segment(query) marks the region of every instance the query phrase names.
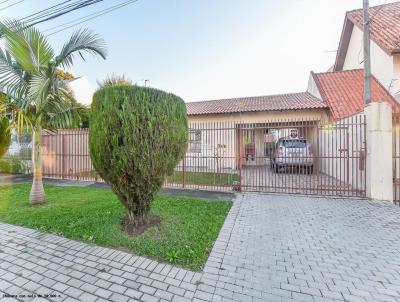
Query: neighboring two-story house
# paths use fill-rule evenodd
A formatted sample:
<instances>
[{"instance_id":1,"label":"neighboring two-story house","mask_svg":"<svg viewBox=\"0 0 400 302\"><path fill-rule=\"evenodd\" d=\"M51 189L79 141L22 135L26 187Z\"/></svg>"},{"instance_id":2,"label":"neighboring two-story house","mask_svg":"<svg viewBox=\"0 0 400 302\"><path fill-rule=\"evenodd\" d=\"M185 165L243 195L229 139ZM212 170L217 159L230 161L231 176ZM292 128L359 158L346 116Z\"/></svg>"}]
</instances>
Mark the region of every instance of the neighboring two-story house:
<instances>
[{"instance_id":1,"label":"neighboring two-story house","mask_svg":"<svg viewBox=\"0 0 400 302\"><path fill-rule=\"evenodd\" d=\"M321 115L336 120L363 111L363 73L362 69L363 65L363 22L362 9L357 9L346 13L336 59L333 70L329 72L317 73L311 72L307 92L301 93L227 99L187 103L189 119L194 122L204 121L215 122L229 119L254 120L260 120L264 118L297 116L308 117L317 111ZM396 99L400 102L400 1L393 3L377 6L370 8L371 30L372 93L372 101L389 101L393 106L394 110L398 110Z\"/></svg>"},{"instance_id":2,"label":"neighboring two-story house","mask_svg":"<svg viewBox=\"0 0 400 302\"><path fill-rule=\"evenodd\" d=\"M385 88L400 102L400 2L370 7L371 66L372 73ZM346 13L335 64L333 70L338 71L363 68L363 9L358 9Z\"/></svg>"},{"instance_id":3,"label":"neighboring two-story house","mask_svg":"<svg viewBox=\"0 0 400 302\"><path fill-rule=\"evenodd\" d=\"M213 137L203 130L204 127L222 127L220 123L233 122L232 129L221 132L219 140L223 142L218 144L223 146L230 157L235 157L239 153L245 155L246 160L253 157L246 155L250 151L255 159L267 156L271 135L274 134L273 141L289 132L276 130L276 122L292 120L293 124L288 123L287 129L296 128L296 121L303 120L328 121L337 121L363 112L364 107L363 90L362 9L346 12L343 30L339 45L336 61L332 71L319 73L311 72L306 92L276 95L236 98L186 103L189 120L196 129L192 129L190 138L191 146L189 150L199 156L210 156L215 153L210 146L214 146ZM371 22L371 44L372 76L371 85L373 102L389 102L395 112L400 112L399 104L400 96L400 2L370 8ZM245 139L234 129L240 124L250 125L255 129L245 130ZM311 124L304 137L310 139L314 136ZM257 165L262 163L255 160L247 163Z\"/></svg>"}]
</instances>

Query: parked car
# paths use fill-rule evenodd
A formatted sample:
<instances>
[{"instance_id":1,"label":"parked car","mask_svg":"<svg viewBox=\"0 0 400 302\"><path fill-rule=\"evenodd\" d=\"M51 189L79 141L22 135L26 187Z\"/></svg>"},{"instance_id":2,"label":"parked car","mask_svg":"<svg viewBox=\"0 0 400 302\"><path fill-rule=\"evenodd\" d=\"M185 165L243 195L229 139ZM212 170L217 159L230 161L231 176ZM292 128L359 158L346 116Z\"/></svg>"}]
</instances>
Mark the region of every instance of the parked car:
<instances>
[{"instance_id":1,"label":"parked car","mask_svg":"<svg viewBox=\"0 0 400 302\"><path fill-rule=\"evenodd\" d=\"M310 143L307 139L297 138L281 138L276 142L274 151L271 158L271 165L275 172L278 173L283 169L287 170L286 169L287 167L294 168L304 168L309 175L313 173L314 160L312 152Z\"/></svg>"}]
</instances>

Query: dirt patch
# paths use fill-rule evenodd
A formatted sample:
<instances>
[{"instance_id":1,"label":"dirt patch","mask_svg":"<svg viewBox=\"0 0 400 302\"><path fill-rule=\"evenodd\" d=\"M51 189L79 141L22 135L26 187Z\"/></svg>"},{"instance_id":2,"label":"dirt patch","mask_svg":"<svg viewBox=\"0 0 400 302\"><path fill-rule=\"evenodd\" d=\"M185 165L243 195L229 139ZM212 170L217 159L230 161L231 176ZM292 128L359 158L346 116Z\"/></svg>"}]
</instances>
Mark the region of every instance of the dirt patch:
<instances>
[{"instance_id":1,"label":"dirt patch","mask_svg":"<svg viewBox=\"0 0 400 302\"><path fill-rule=\"evenodd\" d=\"M133 226L128 220L126 216L122 222L122 230L130 236L134 236L142 234L147 229L152 227L156 227L160 226L160 222L161 220L159 216L154 215L147 217L146 221L138 225Z\"/></svg>"}]
</instances>

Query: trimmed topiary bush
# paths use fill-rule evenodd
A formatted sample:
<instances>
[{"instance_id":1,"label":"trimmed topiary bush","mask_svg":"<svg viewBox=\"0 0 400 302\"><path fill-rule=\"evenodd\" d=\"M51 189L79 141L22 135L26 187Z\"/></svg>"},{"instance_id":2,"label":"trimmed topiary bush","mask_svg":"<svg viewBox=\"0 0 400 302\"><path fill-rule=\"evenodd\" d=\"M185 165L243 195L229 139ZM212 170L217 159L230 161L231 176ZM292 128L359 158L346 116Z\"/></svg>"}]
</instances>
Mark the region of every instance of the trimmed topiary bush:
<instances>
[{"instance_id":1,"label":"trimmed topiary bush","mask_svg":"<svg viewBox=\"0 0 400 302\"><path fill-rule=\"evenodd\" d=\"M102 88L95 93L91 109L89 138L90 154L94 167L99 174L111 187L129 212L124 224L130 228L138 228L151 223L148 215L149 207L155 193L159 191L166 177L173 173L174 168L183 157L187 149L188 137L188 126L185 103L182 99L172 94L150 88L128 85L124 86L110 86Z\"/></svg>"}]
</instances>

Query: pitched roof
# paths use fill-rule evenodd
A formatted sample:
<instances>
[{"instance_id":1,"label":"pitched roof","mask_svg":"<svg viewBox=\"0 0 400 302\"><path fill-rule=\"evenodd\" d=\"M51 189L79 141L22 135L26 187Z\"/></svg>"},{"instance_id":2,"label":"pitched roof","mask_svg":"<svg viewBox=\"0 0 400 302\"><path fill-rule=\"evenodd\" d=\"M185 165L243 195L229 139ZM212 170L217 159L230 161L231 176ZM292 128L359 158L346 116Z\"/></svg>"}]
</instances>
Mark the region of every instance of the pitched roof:
<instances>
[{"instance_id":1,"label":"pitched roof","mask_svg":"<svg viewBox=\"0 0 400 302\"><path fill-rule=\"evenodd\" d=\"M370 26L370 31L371 39L383 49L389 53L392 54L400 51L400 1L388 4L372 7L369 10L369 14L371 19ZM363 9L359 9L347 12L348 18L357 26L361 29L363 28Z\"/></svg>"},{"instance_id":2,"label":"pitched roof","mask_svg":"<svg viewBox=\"0 0 400 302\"><path fill-rule=\"evenodd\" d=\"M329 104L332 114L335 119L343 118L363 111L364 107L363 93L364 89L363 69L356 69L352 70L320 73L311 73L320 92L322 99ZM400 106L393 97L381 84L373 75L371 80L372 102L379 102L388 101L392 106L395 112L399 112Z\"/></svg>"},{"instance_id":3,"label":"pitched roof","mask_svg":"<svg viewBox=\"0 0 400 302\"><path fill-rule=\"evenodd\" d=\"M400 53L400 2L386 4L372 7L369 8L369 13L371 21L370 26L370 36L372 41L373 41L387 53L391 55L396 53ZM341 70L343 65L350 39L353 27L356 26L363 32L363 9L356 9L358 10L348 11L346 14L341 37L335 65L335 70Z\"/></svg>"},{"instance_id":4,"label":"pitched roof","mask_svg":"<svg viewBox=\"0 0 400 302\"><path fill-rule=\"evenodd\" d=\"M246 112L269 111L289 110L312 109L321 109L328 108L327 104L307 92L303 92L301 93L295 93L276 95L251 97L237 98L216 100L196 102L191 102L186 104L188 115L225 114Z\"/></svg>"}]
</instances>

